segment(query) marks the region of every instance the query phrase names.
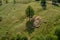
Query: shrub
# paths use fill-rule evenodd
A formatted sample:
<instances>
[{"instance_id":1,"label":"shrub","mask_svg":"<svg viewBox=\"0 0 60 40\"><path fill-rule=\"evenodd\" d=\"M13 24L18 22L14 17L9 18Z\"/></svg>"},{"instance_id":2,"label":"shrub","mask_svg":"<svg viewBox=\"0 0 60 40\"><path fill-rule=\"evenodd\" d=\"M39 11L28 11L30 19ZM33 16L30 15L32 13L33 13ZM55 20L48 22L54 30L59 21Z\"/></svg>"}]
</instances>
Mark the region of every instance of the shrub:
<instances>
[{"instance_id":1,"label":"shrub","mask_svg":"<svg viewBox=\"0 0 60 40\"><path fill-rule=\"evenodd\" d=\"M32 18L34 14L34 11L31 6L28 6L27 10L26 8L26 16L30 18Z\"/></svg>"}]
</instances>

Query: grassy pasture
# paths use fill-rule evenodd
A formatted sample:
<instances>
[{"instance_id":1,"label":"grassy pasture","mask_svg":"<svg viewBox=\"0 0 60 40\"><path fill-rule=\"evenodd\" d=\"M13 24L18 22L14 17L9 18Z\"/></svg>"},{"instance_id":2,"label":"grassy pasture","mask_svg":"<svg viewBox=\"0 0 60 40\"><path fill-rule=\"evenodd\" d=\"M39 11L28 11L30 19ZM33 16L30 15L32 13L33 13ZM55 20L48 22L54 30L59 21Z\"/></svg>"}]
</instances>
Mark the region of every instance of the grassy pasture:
<instances>
[{"instance_id":1,"label":"grassy pasture","mask_svg":"<svg viewBox=\"0 0 60 40\"><path fill-rule=\"evenodd\" d=\"M50 4L47 4L47 10L43 10L39 2L35 2L25 3L27 4L23 3L23 1L20 3L16 3L15 5L12 3L5 4L1 6L0 7L0 17L2 17L2 21L0 23L0 37L4 36L5 35L7 31L11 34L10 37L14 36L18 33L22 34L23 35L29 36L30 35L32 37L36 37L40 35L41 37L41 35L45 36L49 34L54 34L54 32L56 28L56 27L60 27L60 7L54 6ZM25 12L26 8L30 5L31 5L35 12L35 15L37 15L41 16L42 20L41 18L41 24L39 28L35 28L31 34L27 34L29 33L25 30L26 28L26 24L27 20ZM12 0L10 0L10 1L11 1Z\"/></svg>"}]
</instances>

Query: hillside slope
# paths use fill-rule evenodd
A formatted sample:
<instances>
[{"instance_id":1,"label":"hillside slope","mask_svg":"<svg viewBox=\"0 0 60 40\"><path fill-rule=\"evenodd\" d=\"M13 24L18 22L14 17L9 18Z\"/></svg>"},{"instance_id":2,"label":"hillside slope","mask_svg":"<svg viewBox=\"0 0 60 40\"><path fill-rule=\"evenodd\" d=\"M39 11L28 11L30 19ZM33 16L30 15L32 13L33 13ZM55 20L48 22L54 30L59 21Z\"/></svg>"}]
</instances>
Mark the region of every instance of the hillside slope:
<instances>
[{"instance_id":1,"label":"hillside slope","mask_svg":"<svg viewBox=\"0 0 60 40\"><path fill-rule=\"evenodd\" d=\"M31 35L29 36L33 37L41 35L46 36L48 34L54 34L54 32L55 28L60 26L60 7L54 6L50 4L47 4L47 10L43 10L39 2L32 2L30 3L25 4L21 3L16 3L15 5L12 3L10 3L0 6L0 17L2 17L2 21L0 23L0 37L4 36L5 35L7 31L12 34L15 35L18 33L22 34L23 36L23 34L27 36ZM37 28L30 30L33 32L30 34L29 35L27 30L26 32L26 24L27 20L25 12L26 8L30 5L31 5L35 12L35 15L41 16L42 20L41 18L41 24L39 28ZM11 36L12 36L12 35L11 34Z\"/></svg>"}]
</instances>

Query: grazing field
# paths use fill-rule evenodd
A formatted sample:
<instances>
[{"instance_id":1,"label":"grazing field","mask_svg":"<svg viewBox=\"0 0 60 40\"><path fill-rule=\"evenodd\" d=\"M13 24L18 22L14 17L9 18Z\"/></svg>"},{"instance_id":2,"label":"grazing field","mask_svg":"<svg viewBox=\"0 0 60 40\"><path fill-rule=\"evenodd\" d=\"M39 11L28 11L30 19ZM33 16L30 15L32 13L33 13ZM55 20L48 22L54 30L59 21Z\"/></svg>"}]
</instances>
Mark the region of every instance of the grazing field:
<instances>
[{"instance_id":1,"label":"grazing field","mask_svg":"<svg viewBox=\"0 0 60 40\"><path fill-rule=\"evenodd\" d=\"M23 35L24 37L24 35L28 37L29 38L30 36L31 40L39 40L39 38L42 40L44 40L45 39L47 35L52 35L54 38L58 38L56 37L58 36L54 35L55 29L60 27L60 7L54 6L50 3L47 3L47 10L43 10L41 6L40 2L32 1L31 3L30 1L26 3L23 2L17 3L15 5L11 2L12 3L5 4L1 6L0 7L0 17L2 17L1 21L2 20L1 22L0 20L0 40L4 35L5 37L7 32L8 32L9 38L15 37L17 34ZM35 15L37 15L41 17L40 27L39 28L35 28L30 30L25 30L27 29L26 25L28 17L27 19L25 12L26 9L29 5L34 9L35 13ZM57 39L55 39L55 40L56 40Z\"/></svg>"}]
</instances>

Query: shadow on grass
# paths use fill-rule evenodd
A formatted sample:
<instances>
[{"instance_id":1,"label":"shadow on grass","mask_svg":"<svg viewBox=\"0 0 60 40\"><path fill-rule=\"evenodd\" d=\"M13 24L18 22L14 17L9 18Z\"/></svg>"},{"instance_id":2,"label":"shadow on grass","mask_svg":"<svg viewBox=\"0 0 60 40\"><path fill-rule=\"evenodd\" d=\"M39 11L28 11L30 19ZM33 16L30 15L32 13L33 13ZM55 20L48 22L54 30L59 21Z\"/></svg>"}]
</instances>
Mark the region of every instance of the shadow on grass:
<instances>
[{"instance_id":1,"label":"shadow on grass","mask_svg":"<svg viewBox=\"0 0 60 40\"><path fill-rule=\"evenodd\" d=\"M34 28L35 28L33 25L33 21L27 21L26 24L26 32L27 30L28 34L32 34L30 33L34 32Z\"/></svg>"}]
</instances>

